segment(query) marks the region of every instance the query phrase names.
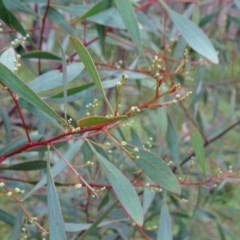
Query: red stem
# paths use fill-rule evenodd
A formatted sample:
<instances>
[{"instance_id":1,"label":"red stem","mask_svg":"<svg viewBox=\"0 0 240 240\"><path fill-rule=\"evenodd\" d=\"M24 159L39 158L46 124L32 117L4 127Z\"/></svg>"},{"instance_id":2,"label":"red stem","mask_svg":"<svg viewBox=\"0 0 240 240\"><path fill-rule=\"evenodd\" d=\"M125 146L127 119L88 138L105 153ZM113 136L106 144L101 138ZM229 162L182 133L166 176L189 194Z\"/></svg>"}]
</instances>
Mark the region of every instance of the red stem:
<instances>
[{"instance_id":1,"label":"red stem","mask_svg":"<svg viewBox=\"0 0 240 240\"><path fill-rule=\"evenodd\" d=\"M9 88L8 87L8 92L9 92L15 104L21 119L22 124L24 129L29 143L31 143L31 140L28 132L26 122L25 124L24 118L22 114L21 110L19 106L18 101L17 99Z\"/></svg>"}]
</instances>

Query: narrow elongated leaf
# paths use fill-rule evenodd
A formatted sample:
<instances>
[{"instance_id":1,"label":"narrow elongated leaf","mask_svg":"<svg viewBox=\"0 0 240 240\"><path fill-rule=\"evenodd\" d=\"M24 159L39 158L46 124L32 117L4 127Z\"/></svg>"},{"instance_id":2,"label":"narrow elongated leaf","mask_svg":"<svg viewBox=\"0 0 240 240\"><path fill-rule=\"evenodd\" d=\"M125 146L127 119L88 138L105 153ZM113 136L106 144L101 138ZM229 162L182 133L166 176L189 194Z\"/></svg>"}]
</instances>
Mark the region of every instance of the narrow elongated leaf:
<instances>
[{"instance_id":1,"label":"narrow elongated leaf","mask_svg":"<svg viewBox=\"0 0 240 240\"><path fill-rule=\"evenodd\" d=\"M17 12L23 12L36 17L39 17L37 13L33 11L33 10L30 5L30 3L25 2L27 1L17 0L14 1L10 0L4 0L4 4L6 8L10 11Z\"/></svg>"},{"instance_id":2,"label":"narrow elongated leaf","mask_svg":"<svg viewBox=\"0 0 240 240\"><path fill-rule=\"evenodd\" d=\"M191 129L191 140L192 146L194 150L196 156L198 160L200 166L203 172L205 173L206 169L205 162L205 153L203 139L198 129L194 126L192 126Z\"/></svg>"},{"instance_id":3,"label":"narrow elongated leaf","mask_svg":"<svg viewBox=\"0 0 240 240\"><path fill-rule=\"evenodd\" d=\"M65 31L71 35L75 35L74 30L71 26L66 20L64 16L58 11L55 8L51 7L48 10L48 16L51 21L59 25L59 27L63 29ZM45 7L43 9L45 12Z\"/></svg>"},{"instance_id":4,"label":"narrow elongated leaf","mask_svg":"<svg viewBox=\"0 0 240 240\"><path fill-rule=\"evenodd\" d=\"M0 19L1 19L10 27L15 29L16 30L24 36L26 35L26 33L23 27L16 17L6 8L3 0L0 0Z\"/></svg>"},{"instance_id":5,"label":"narrow elongated leaf","mask_svg":"<svg viewBox=\"0 0 240 240\"><path fill-rule=\"evenodd\" d=\"M214 12L202 18L199 23L199 26L202 28L209 23L210 23L210 21L214 19L219 13L219 11L215 11L217 12Z\"/></svg>"},{"instance_id":6,"label":"narrow elongated leaf","mask_svg":"<svg viewBox=\"0 0 240 240\"><path fill-rule=\"evenodd\" d=\"M114 192L119 200L121 204L129 215L138 225L142 225L143 223L143 212L141 204L138 196L135 189L125 176L111 163L103 156L101 155L90 145L91 148L97 157L98 160L111 185L113 188Z\"/></svg>"},{"instance_id":7,"label":"narrow elongated leaf","mask_svg":"<svg viewBox=\"0 0 240 240\"><path fill-rule=\"evenodd\" d=\"M154 118L153 116L153 119L155 119L156 127L157 134L159 139L164 139L166 135L168 127L168 123L167 114L166 108L160 108L156 110L157 111L152 113L156 115L154 116L158 116Z\"/></svg>"},{"instance_id":8,"label":"narrow elongated leaf","mask_svg":"<svg viewBox=\"0 0 240 240\"><path fill-rule=\"evenodd\" d=\"M118 10L116 8L112 7L103 11L96 15L92 16L88 18L88 21L108 27L110 27L118 29L126 29L125 25L120 15Z\"/></svg>"},{"instance_id":9,"label":"narrow elongated leaf","mask_svg":"<svg viewBox=\"0 0 240 240\"><path fill-rule=\"evenodd\" d=\"M116 122L127 118L127 116L125 115L119 115L121 116L112 117L94 116L87 117L83 118L77 122L77 126L80 127L88 127L95 126L103 124L108 124Z\"/></svg>"},{"instance_id":10,"label":"narrow elongated leaf","mask_svg":"<svg viewBox=\"0 0 240 240\"><path fill-rule=\"evenodd\" d=\"M37 77L32 81L28 83L28 85L33 91L37 93L50 90L58 87L62 87L63 85L63 74L61 71L57 70L53 70L48 72L47 72ZM67 72L68 80L69 82L74 80L75 79L80 75L84 68L84 65L81 63L72 63L67 66Z\"/></svg>"},{"instance_id":11,"label":"narrow elongated leaf","mask_svg":"<svg viewBox=\"0 0 240 240\"><path fill-rule=\"evenodd\" d=\"M22 58L32 58L43 59L56 60L60 60L62 59L58 56L52 53L44 51L32 51L21 55Z\"/></svg>"},{"instance_id":12,"label":"narrow elongated leaf","mask_svg":"<svg viewBox=\"0 0 240 240\"><path fill-rule=\"evenodd\" d=\"M1 209L0 210L0 220L5 223L11 226L12 226L14 225L15 217L9 213Z\"/></svg>"},{"instance_id":13,"label":"narrow elongated leaf","mask_svg":"<svg viewBox=\"0 0 240 240\"><path fill-rule=\"evenodd\" d=\"M1 71L0 82L2 83L12 90L14 92L37 108L38 108L47 114L56 119L59 124L58 126L62 128L67 126L68 124L65 120L52 109L48 104L41 100L41 98L34 92L17 76L6 67L2 64L0 62L0 73Z\"/></svg>"},{"instance_id":14,"label":"narrow elongated leaf","mask_svg":"<svg viewBox=\"0 0 240 240\"><path fill-rule=\"evenodd\" d=\"M155 183L160 185L163 189L164 188L169 191L172 192L179 194L181 193L180 185L177 178L173 173L171 169L168 166L163 160L152 153L148 151L140 149L138 149L138 152L134 151L134 147L130 146L127 146L127 149L131 151L135 156L135 162L136 164L143 172L145 174Z\"/></svg>"},{"instance_id":15,"label":"narrow elongated leaf","mask_svg":"<svg viewBox=\"0 0 240 240\"><path fill-rule=\"evenodd\" d=\"M46 168L46 161L38 160L34 160L36 161L29 161L16 164L15 164L8 166L5 167L3 166L0 167L0 170L8 170L25 171L31 171L35 170L44 169Z\"/></svg>"},{"instance_id":16,"label":"narrow elongated leaf","mask_svg":"<svg viewBox=\"0 0 240 240\"><path fill-rule=\"evenodd\" d=\"M147 214L148 211L150 207L151 206L155 196L156 196L156 192L155 191L151 191L150 189L146 187L145 189L144 187L143 198L143 209L144 215Z\"/></svg>"},{"instance_id":17,"label":"narrow elongated leaf","mask_svg":"<svg viewBox=\"0 0 240 240\"><path fill-rule=\"evenodd\" d=\"M95 4L87 11L80 17L75 19L71 21L71 24L75 25L76 24L82 21L87 18L97 14L105 10L111 6L112 2L112 0L102 0L100 1Z\"/></svg>"},{"instance_id":18,"label":"narrow elongated leaf","mask_svg":"<svg viewBox=\"0 0 240 240\"><path fill-rule=\"evenodd\" d=\"M38 109L33 105L25 100L26 99L20 98L19 98L18 102L20 107L25 109L30 113L31 113L37 117L38 117L39 120L43 120L45 123L49 123L51 126L55 127L57 123L57 121L52 117L47 114L39 109Z\"/></svg>"},{"instance_id":19,"label":"narrow elongated leaf","mask_svg":"<svg viewBox=\"0 0 240 240\"><path fill-rule=\"evenodd\" d=\"M62 213L60 204L56 189L51 171L50 164L50 162L48 162L47 167L47 202L48 206L49 226L49 231L50 229L49 238L52 239L65 240L67 239L65 229Z\"/></svg>"},{"instance_id":20,"label":"narrow elongated leaf","mask_svg":"<svg viewBox=\"0 0 240 240\"><path fill-rule=\"evenodd\" d=\"M10 121L9 116L6 110L1 108L0 109L0 118L3 124L6 134L6 142L8 143L10 142L12 138L12 134Z\"/></svg>"},{"instance_id":21,"label":"narrow elongated leaf","mask_svg":"<svg viewBox=\"0 0 240 240\"><path fill-rule=\"evenodd\" d=\"M81 92L93 86L95 84L93 83L88 83L90 84L85 84L81 86L68 89L67 94L67 96L70 96ZM61 92L51 97L51 99L58 98L63 98L63 92Z\"/></svg>"},{"instance_id":22,"label":"narrow elongated leaf","mask_svg":"<svg viewBox=\"0 0 240 240\"><path fill-rule=\"evenodd\" d=\"M240 10L240 0L234 0L234 2L237 8Z\"/></svg>"},{"instance_id":23,"label":"narrow elongated leaf","mask_svg":"<svg viewBox=\"0 0 240 240\"><path fill-rule=\"evenodd\" d=\"M157 240L172 240L172 230L171 221L169 213L168 207L165 202L164 204L163 202L161 209L159 224L158 232L157 236Z\"/></svg>"},{"instance_id":24,"label":"narrow elongated leaf","mask_svg":"<svg viewBox=\"0 0 240 240\"><path fill-rule=\"evenodd\" d=\"M100 77L97 70L92 58L91 57L87 49L82 43L81 41L75 38L71 37L70 39L79 56L84 64L89 74L92 78L92 79L101 95L108 106L110 109L113 113L111 105L108 100L105 94Z\"/></svg>"},{"instance_id":25,"label":"narrow elongated leaf","mask_svg":"<svg viewBox=\"0 0 240 240\"><path fill-rule=\"evenodd\" d=\"M62 44L58 44L61 51L62 59L62 65L63 81L63 93L64 97L63 101L64 105L64 118L67 122L67 94L68 86L67 82L68 84L67 73L67 63L64 51L61 45Z\"/></svg>"},{"instance_id":26,"label":"narrow elongated leaf","mask_svg":"<svg viewBox=\"0 0 240 240\"><path fill-rule=\"evenodd\" d=\"M172 155L173 161L176 163L180 162L179 161L179 147L178 136L176 130L170 117L168 115L168 120L167 133L166 138L167 136L167 143Z\"/></svg>"},{"instance_id":27,"label":"narrow elongated leaf","mask_svg":"<svg viewBox=\"0 0 240 240\"><path fill-rule=\"evenodd\" d=\"M140 54L142 53L142 47L140 35L138 26L137 19L135 14L134 9L130 0L124 0L118 1L120 0L115 0L116 5L118 10L127 29Z\"/></svg>"},{"instance_id":28,"label":"narrow elongated leaf","mask_svg":"<svg viewBox=\"0 0 240 240\"><path fill-rule=\"evenodd\" d=\"M16 54L14 48L12 47L7 48L1 55L0 58L0 63L1 63L6 66L6 67L12 71L13 71L14 67L15 67L15 63L14 62L16 58Z\"/></svg>"},{"instance_id":29,"label":"narrow elongated leaf","mask_svg":"<svg viewBox=\"0 0 240 240\"><path fill-rule=\"evenodd\" d=\"M15 240L19 239L19 237L21 234L22 230L22 226L23 222L24 214L22 210L19 210L19 211L17 215L14 220L14 225L10 235L8 238L8 240Z\"/></svg>"},{"instance_id":30,"label":"narrow elongated leaf","mask_svg":"<svg viewBox=\"0 0 240 240\"><path fill-rule=\"evenodd\" d=\"M231 21L237 25L239 29L240 27L240 19L230 15L228 17L230 21Z\"/></svg>"},{"instance_id":31,"label":"narrow elongated leaf","mask_svg":"<svg viewBox=\"0 0 240 240\"><path fill-rule=\"evenodd\" d=\"M94 221L88 229L88 230L84 232L84 234L78 239L81 240L87 239L86 238L86 236L89 235L96 230L96 229L107 216L114 208L117 204L117 201L116 201L112 203L105 211L101 213L99 217Z\"/></svg>"},{"instance_id":32,"label":"narrow elongated leaf","mask_svg":"<svg viewBox=\"0 0 240 240\"><path fill-rule=\"evenodd\" d=\"M219 60L218 59L217 53L212 44L208 38L202 30L195 24L186 17L170 9L162 0L163 5L168 13L169 16L178 30L182 35L185 40L189 45L190 47L203 56L207 59L216 64L218 64Z\"/></svg>"},{"instance_id":33,"label":"narrow elongated leaf","mask_svg":"<svg viewBox=\"0 0 240 240\"><path fill-rule=\"evenodd\" d=\"M89 223L65 223L65 227L67 232L80 232L86 230L88 230L93 224ZM120 219L109 221L104 220L105 217L106 219L106 213L109 213L109 210L111 211L113 207L117 206L116 205L116 204L112 206L111 204L110 209L107 209L108 211L105 211L104 214L101 214L101 218L102 222L99 223L96 227L98 228L103 227L107 225L117 223L125 220L127 219ZM94 221L94 224L95 224L96 221Z\"/></svg>"}]
</instances>

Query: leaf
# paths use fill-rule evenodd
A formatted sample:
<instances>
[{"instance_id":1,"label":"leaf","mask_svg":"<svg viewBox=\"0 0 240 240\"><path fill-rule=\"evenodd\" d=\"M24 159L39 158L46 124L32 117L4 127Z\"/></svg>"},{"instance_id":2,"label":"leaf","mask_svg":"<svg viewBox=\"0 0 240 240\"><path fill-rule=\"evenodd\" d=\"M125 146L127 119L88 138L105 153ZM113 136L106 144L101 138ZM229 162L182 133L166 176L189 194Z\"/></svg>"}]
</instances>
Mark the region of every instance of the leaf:
<instances>
[{"instance_id":1,"label":"leaf","mask_svg":"<svg viewBox=\"0 0 240 240\"><path fill-rule=\"evenodd\" d=\"M151 191L151 189L150 189L146 187L145 189L144 187L143 198L143 209L144 215L147 214L147 213L149 209L152 205L155 195L156 197L156 193L155 191Z\"/></svg>"},{"instance_id":2,"label":"leaf","mask_svg":"<svg viewBox=\"0 0 240 240\"><path fill-rule=\"evenodd\" d=\"M68 89L67 94L69 96L79 93L93 86L95 84L91 83L87 83L89 84L85 84L81 86L72 88L70 89ZM63 92L61 92L51 97L51 99L58 98L62 98L63 96Z\"/></svg>"},{"instance_id":3,"label":"leaf","mask_svg":"<svg viewBox=\"0 0 240 240\"><path fill-rule=\"evenodd\" d=\"M67 94L68 86L67 82L68 84L67 73L67 63L65 54L63 49L61 45L61 44L58 43L61 53L62 57L62 65L63 81L63 86L62 84L63 90L62 88L63 92L63 94L64 100L63 98L64 110L64 118L67 122L67 111L68 113L67 104Z\"/></svg>"},{"instance_id":4,"label":"leaf","mask_svg":"<svg viewBox=\"0 0 240 240\"><path fill-rule=\"evenodd\" d=\"M71 37L70 38L70 39L79 56L80 57L88 72L96 86L101 95L111 111L112 113L113 111L111 105L108 100L105 94L101 81L100 77L98 73L95 65L87 49L88 48L85 48L81 41L75 38Z\"/></svg>"},{"instance_id":5,"label":"leaf","mask_svg":"<svg viewBox=\"0 0 240 240\"><path fill-rule=\"evenodd\" d=\"M55 8L51 7L49 7L48 12L48 17L53 23L57 23L61 29L65 30L68 34L73 35L75 35L75 31L74 30L66 20L64 16L58 12ZM47 8L43 7L43 11L45 11L45 9Z\"/></svg>"},{"instance_id":6,"label":"leaf","mask_svg":"<svg viewBox=\"0 0 240 240\"><path fill-rule=\"evenodd\" d=\"M171 192L175 193L180 194L181 190L180 185L177 178L173 173L172 171L163 160L152 153L148 151L140 149L138 149L138 153L134 151L134 147L130 146L125 147L132 152L135 156L135 161L134 161L136 164L143 172L145 174L156 184L158 184L163 188Z\"/></svg>"},{"instance_id":7,"label":"leaf","mask_svg":"<svg viewBox=\"0 0 240 240\"><path fill-rule=\"evenodd\" d=\"M156 117L152 119L155 119L156 129L157 135L159 140L160 139L164 139L166 135L168 127L168 123L167 114L166 108L159 108L155 110L157 111L152 113L154 113Z\"/></svg>"},{"instance_id":8,"label":"leaf","mask_svg":"<svg viewBox=\"0 0 240 240\"><path fill-rule=\"evenodd\" d=\"M87 18L95 15L102 12L107 9L112 5L112 0L102 0L100 1L95 4L87 11L80 17L72 20L71 23L73 25L75 25L80 22Z\"/></svg>"},{"instance_id":9,"label":"leaf","mask_svg":"<svg viewBox=\"0 0 240 240\"><path fill-rule=\"evenodd\" d=\"M104 55L105 52L105 38L106 40L105 31L106 27L102 25L98 24L96 24L96 28L98 35L99 41L101 48L101 50Z\"/></svg>"},{"instance_id":10,"label":"leaf","mask_svg":"<svg viewBox=\"0 0 240 240\"><path fill-rule=\"evenodd\" d=\"M219 13L219 11L215 11L217 12L214 12L206 16L200 20L199 25L202 29L205 25L206 25L212 21L210 20L213 20L216 16L217 18L217 16Z\"/></svg>"},{"instance_id":11,"label":"leaf","mask_svg":"<svg viewBox=\"0 0 240 240\"><path fill-rule=\"evenodd\" d=\"M111 117L95 116L91 116L83 118L77 122L77 126L80 127L88 127L95 126L103 124L109 124L114 123L118 121L126 119L128 117L125 115L119 115L121 116Z\"/></svg>"},{"instance_id":12,"label":"leaf","mask_svg":"<svg viewBox=\"0 0 240 240\"><path fill-rule=\"evenodd\" d=\"M37 77L32 81L28 83L28 85L33 91L37 93L45 91L48 91L58 87L62 87L63 85L63 74L61 71L57 70L54 70L47 72ZM84 68L84 65L81 63L72 63L74 64L69 64L67 67L67 72L68 80L69 82L75 80L82 72Z\"/></svg>"},{"instance_id":13,"label":"leaf","mask_svg":"<svg viewBox=\"0 0 240 240\"><path fill-rule=\"evenodd\" d=\"M5 223L11 226L12 226L14 225L15 217L9 213L1 209L0 210L0 220Z\"/></svg>"},{"instance_id":14,"label":"leaf","mask_svg":"<svg viewBox=\"0 0 240 240\"><path fill-rule=\"evenodd\" d=\"M43 120L45 123L49 123L51 126L55 127L57 123L57 121L52 117L47 114L39 109L38 109L30 103L23 99L24 98L19 98L18 102L20 107L25 109L30 113L31 113L35 116L37 116L39 120Z\"/></svg>"},{"instance_id":15,"label":"leaf","mask_svg":"<svg viewBox=\"0 0 240 240\"><path fill-rule=\"evenodd\" d=\"M56 119L59 124L59 128L61 125L61 129L64 129L68 124L65 120L52 109L48 104L41 100L39 96L34 92L17 76L13 73L6 67L2 64L0 62L0 70L1 74L0 78L0 82L4 84L5 85L19 96L23 98L37 108L41 110L45 113Z\"/></svg>"},{"instance_id":16,"label":"leaf","mask_svg":"<svg viewBox=\"0 0 240 240\"><path fill-rule=\"evenodd\" d=\"M17 11L26 13L36 17L38 17L38 14L33 11L30 5L30 4L25 1L24 2L21 0L13 0L15 1L9 0L4 0L4 4L6 8L10 11L17 12Z\"/></svg>"},{"instance_id":17,"label":"leaf","mask_svg":"<svg viewBox=\"0 0 240 240\"><path fill-rule=\"evenodd\" d=\"M86 230L87 230L96 222L95 220L93 224L89 223L79 223L81 224L75 223L65 223L65 227L67 232L80 232ZM118 219L116 220L107 221L103 221L95 227L99 228L107 225L117 223L124 220L125 219ZM105 211L104 214L101 214L101 221L102 220L107 217L105 213L109 213L109 211ZM111 206L110 210L113 210L111 209L117 205L115 204L112 206L111 204L110 208ZM102 217L103 215L104 217L103 219Z\"/></svg>"},{"instance_id":18,"label":"leaf","mask_svg":"<svg viewBox=\"0 0 240 240\"><path fill-rule=\"evenodd\" d=\"M56 189L51 171L50 165L50 161L48 158L47 171L47 201L48 207L49 227L50 232L49 235L49 239L51 239L66 240L67 238L65 230L64 222L63 218L60 204Z\"/></svg>"},{"instance_id":19,"label":"leaf","mask_svg":"<svg viewBox=\"0 0 240 240\"><path fill-rule=\"evenodd\" d=\"M202 30L195 24L183 15L180 14L170 9L166 4L161 1L164 7L175 26L182 35L182 36L189 45L190 47L203 56L207 59L216 64L220 63L219 62L217 54L212 44L208 38Z\"/></svg>"},{"instance_id":20,"label":"leaf","mask_svg":"<svg viewBox=\"0 0 240 240\"><path fill-rule=\"evenodd\" d=\"M171 221L167 204L165 202L162 204L160 217L159 222L159 226L157 236L157 240L172 240L172 230Z\"/></svg>"},{"instance_id":21,"label":"leaf","mask_svg":"<svg viewBox=\"0 0 240 240\"><path fill-rule=\"evenodd\" d=\"M16 56L16 55L15 51L13 47L10 47L8 48L1 54L0 59L0 63L1 63L5 66L12 71L14 69L15 65L14 60L15 62Z\"/></svg>"},{"instance_id":22,"label":"leaf","mask_svg":"<svg viewBox=\"0 0 240 240\"><path fill-rule=\"evenodd\" d=\"M240 0L234 0L234 3L239 10L240 10Z\"/></svg>"},{"instance_id":23,"label":"leaf","mask_svg":"<svg viewBox=\"0 0 240 240\"><path fill-rule=\"evenodd\" d=\"M105 10L100 13L89 18L88 17L88 21L98 24L108 27L110 27L118 29L123 29L125 30L126 28L122 19L120 15L118 10L116 8L112 7L110 8Z\"/></svg>"},{"instance_id":24,"label":"leaf","mask_svg":"<svg viewBox=\"0 0 240 240\"><path fill-rule=\"evenodd\" d=\"M14 225L11 231L11 233L8 239L9 240L15 240L19 239L22 232L22 228L23 224L24 214L22 210L20 209L17 215L14 220Z\"/></svg>"},{"instance_id":25,"label":"leaf","mask_svg":"<svg viewBox=\"0 0 240 240\"><path fill-rule=\"evenodd\" d=\"M134 9L132 5L130 0L124 0L118 1L120 0L115 0L116 5L119 12L126 27L129 32L130 35L138 50L139 54L143 53L142 52L142 45L139 31L137 19L135 14Z\"/></svg>"},{"instance_id":26,"label":"leaf","mask_svg":"<svg viewBox=\"0 0 240 240\"><path fill-rule=\"evenodd\" d=\"M6 142L9 143L11 141L12 137L11 125L9 116L6 110L0 107L0 116L2 120L1 121L4 127L6 134Z\"/></svg>"},{"instance_id":27,"label":"leaf","mask_svg":"<svg viewBox=\"0 0 240 240\"><path fill-rule=\"evenodd\" d=\"M5 7L4 2L3 0L0 0L0 19L1 19L10 27L15 29L24 36L26 35L26 33L23 27L16 17Z\"/></svg>"},{"instance_id":28,"label":"leaf","mask_svg":"<svg viewBox=\"0 0 240 240\"><path fill-rule=\"evenodd\" d=\"M112 187L114 192L125 210L129 215L137 224L142 226L143 222L143 212L139 197L138 196L135 189L126 177L111 163L103 156L101 155L90 145L91 148L95 154L102 168Z\"/></svg>"},{"instance_id":29,"label":"leaf","mask_svg":"<svg viewBox=\"0 0 240 240\"><path fill-rule=\"evenodd\" d=\"M228 17L230 21L231 21L236 24L239 29L240 27L240 19L230 15Z\"/></svg>"},{"instance_id":30,"label":"leaf","mask_svg":"<svg viewBox=\"0 0 240 240\"><path fill-rule=\"evenodd\" d=\"M167 134L167 136L166 134L168 146L171 152L172 156L174 162L177 163L179 162L179 147L178 136L176 130L170 117L168 116Z\"/></svg>"},{"instance_id":31,"label":"leaf","mask_svg":"<svg viewBox=\"0 0 240 240\"><path fill-rule=\"evenodd\" d=\"M100 215L91 225L88 229L88 230L83 233L79 239L80 240L85 240L86 235L90 235L98 226L100 227L104 223L103 221L109 214L114 208L117 204L117 201L114 202L109 206L108 207L105 211L103 211Z\"/></svg>"},{"instance_id":32,"label":"leaf","mask_svg":"<svg viewBox=\"0 0 240 240\"><path fill-rule=\"evenodd\" d=\"M40 160L36 160L34 161L28 161L16 164L15 164L8 166L5 167L3 166L0 167L0 170L8 170L25 171L31 171L35 170L44 169L46 168L46 161Z\"/></svg>"},{"instance_id":33,"label":"leaf","mask_svg":"<svg viewBox=\"0 0 240 240\"><path fill-rule=\"evenodd\" d=\"M205 155L204 144L203 139L198 129L194 126L192 126L191 129L191 143L200 166L203 172L206 173Z\"/></svg>"},{"instance_id":34,"label":"leaf","mask_svg":"<svg viewBox=\"0 0 240 240\"><path fill-rule=\"evenodd\" d=\"M32 58L43 59L56 60L60 60L62 59L58 56L52 53L44 51L30 51L32 52L25 53L20 56L23 58Z\"/></svg>"}]
</instances>

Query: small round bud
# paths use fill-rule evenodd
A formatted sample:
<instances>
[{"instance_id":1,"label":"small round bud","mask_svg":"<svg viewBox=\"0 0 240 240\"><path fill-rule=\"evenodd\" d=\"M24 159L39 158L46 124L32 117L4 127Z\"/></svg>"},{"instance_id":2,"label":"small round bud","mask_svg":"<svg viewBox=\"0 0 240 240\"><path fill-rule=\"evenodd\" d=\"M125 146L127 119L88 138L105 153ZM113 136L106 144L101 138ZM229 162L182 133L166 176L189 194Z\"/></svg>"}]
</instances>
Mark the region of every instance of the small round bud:
<instances>
[{"instance_id":1,"label":"small round bud","mask_svg":"<svg viewBox=\"0 0 240 240\"><path fill-rule=\"evenodd\" d=\"M13 190L17 193L20 193L21 191L21 189L17 187Z\"/></svg>"},{"instance_id":2,"label":"small round bud","mask_svg":"<svg viewBox=\"0 0 240 240\"><path fill-rule=\"evenodd\" d=\"M7 191L7 196L12 196L13 193L10 191L8 193Z\"/></svg>"},{"instance_id":3,"label":"small round bud","mask_svg":"<svg viewBox=\"0 0 240 240\"><path fill-rule=\"evenodd\" d=\"M75 185L75 189L77 190L82 188L82 184L80 183L79 183Z\"/></svg>"},{"instance_id":4,"label":"small round bud","mask_svg":"<svg viewBox=\"0 0 240 240\"><path fill-rule=\"evenodd\" d=\"M0 182L0 187L4 187L5 185L5 183L4 182Z\"/></svg>"},{"instance_id":5,"label":"small round bud","mask_svg":"<svg viewBox=\"0 0 240 240\"><path fill-rule=\"evenodd\" d=\"M136 147L132 150L135 152L139 152L139 148Z\"/></svg>"}]
</instances>

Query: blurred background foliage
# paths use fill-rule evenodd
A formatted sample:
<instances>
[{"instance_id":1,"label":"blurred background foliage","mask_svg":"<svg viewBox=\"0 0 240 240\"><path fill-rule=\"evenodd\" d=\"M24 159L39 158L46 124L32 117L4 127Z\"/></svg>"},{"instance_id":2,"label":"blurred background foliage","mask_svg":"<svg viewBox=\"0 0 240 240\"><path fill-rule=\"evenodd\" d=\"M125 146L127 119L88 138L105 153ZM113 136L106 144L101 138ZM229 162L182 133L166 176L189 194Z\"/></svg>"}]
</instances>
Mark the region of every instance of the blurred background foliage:
<instances>
[{"instance_id":1,"label":"blurred background foliage","mask_svg":"<svg viewBox=\"0 0 240 240\"><path fill-rule=\"evenodd\" d=\"M69 37L70 36L80 39L89 52L97 68L107 98L114 108L118 96L116 86L125 74L129 77L121 93L119 112L123 114L132 106L141 106L154 95L155 87L156 71L152 66L155 56L161 57L162 69L158 69L168 83L163 83L161 91L167 88L170 81L182 86L176 92L163 96L157 103L172 101L172 104L156 109L143 109L140 113L123 122L116 128L109 131L114 137L101 133L89 135L83 141L79 135L54 144L57 150L48 152L44 146L11 155L15 151L28 143L21 119L10 94L2 86L0 102L0 159L10 153L8 158L2 158L0 178L7 188L1 190L0 220L1 239L45 239L44 231L51 225L48 206L54 207L55 203L48 203L47 198L50 190L44 187L46 182L42 181L48 169L46 165L48 157L57 168L54 179L67 232L67 239L151 239L202 240L213 239L230 240L239 238L240 210L239 170L240 160L240 104L239 66L240 60L240 1L207 1L190 0L164 1L170 8L190 19L205 32L218 53L219 63L214 65L189 47L160 1L154 0L117 1L15 0L0 0L1 31L0 36L0 62L12 69L17 66L14 60L18 53L21 57L21 66L17 70L17 75L63 118L67 107L68 118L72 118L72 125L85 116L99 115L104 116L110 112L91 78L91 72L87 71L77 53ZM149 150L165 161L180 181L182 190L180 195L168 193L145 176L140 174L138 169L123 151L120 143L125 142ZM106 175L102 172L97 159L98 153L116 166L135 186L143 207L144 221L143 226L138 226L125 215L125 207L115 203L116 195L110 190L101 188L107 185ZM56 136L62 132L56 126L56 120L37 108L24 98L19 98L18 102L30 136L36 142ZM61 158L58 151L62 154L91 186L99 190L99 198L94 197L87 188L77 189L77 178L68 167L58 164ZM191 95L175 104L172 100L177 94L182 96L192 91ZM8 189L14 189L16 197L7 196ZM29 216L37 217L37 221L29 222ZM16 188L24 190L23 194L16 192ZM57 199L53 192L52 199ZM23 202L17 201L24 198Z\"/></svg>"}]
</instances>

